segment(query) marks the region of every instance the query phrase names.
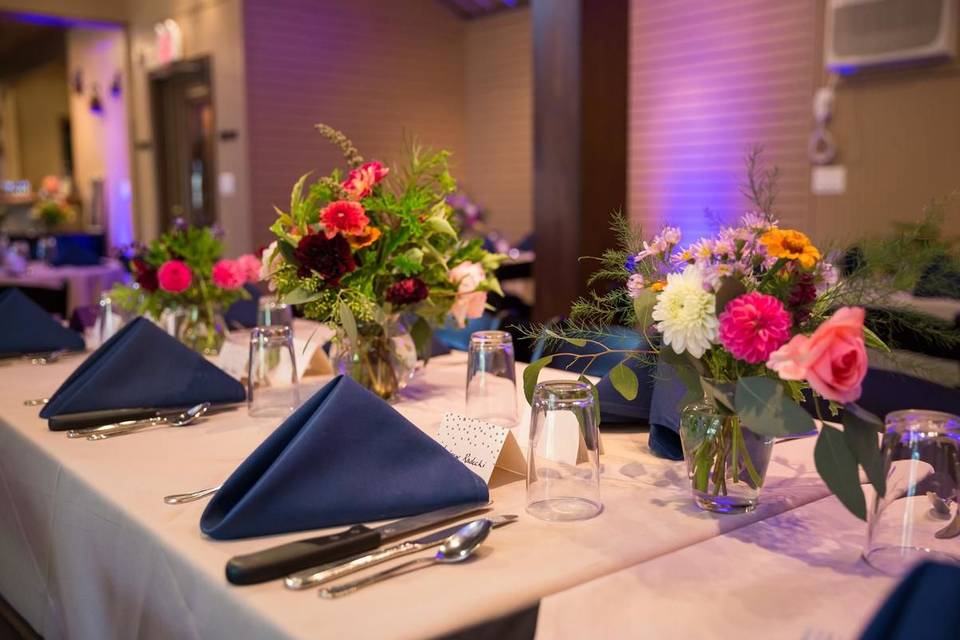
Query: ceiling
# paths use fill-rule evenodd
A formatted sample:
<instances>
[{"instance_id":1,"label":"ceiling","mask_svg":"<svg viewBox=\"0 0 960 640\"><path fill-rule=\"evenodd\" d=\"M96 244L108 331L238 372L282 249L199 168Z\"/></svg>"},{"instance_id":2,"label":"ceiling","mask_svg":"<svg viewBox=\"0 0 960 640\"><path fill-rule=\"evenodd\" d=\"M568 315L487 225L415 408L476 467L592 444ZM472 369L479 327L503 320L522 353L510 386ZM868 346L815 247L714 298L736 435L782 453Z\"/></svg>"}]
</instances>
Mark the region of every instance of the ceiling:
<instances>
[{"instance_id":1,"label":"ceiling","mask_svg":"<svg viewBox=\"0 0 960 640\"><path fill-rule=\"evenodd\" d=\"M529 4L529 0L440 0L438 1L463 19L474 19L525 6Z\"/></svg>"},{"instance_id":2,"label":"ceiling","mask_svg":"<svg viewBox=\"0 0 960 640\"><path fill-rule=\"evenodd\" d=\"M49 60L65 56L65 30L61 27L17 21L0 13L0 77L14 75Z\"/></svg>"}]
</instances>

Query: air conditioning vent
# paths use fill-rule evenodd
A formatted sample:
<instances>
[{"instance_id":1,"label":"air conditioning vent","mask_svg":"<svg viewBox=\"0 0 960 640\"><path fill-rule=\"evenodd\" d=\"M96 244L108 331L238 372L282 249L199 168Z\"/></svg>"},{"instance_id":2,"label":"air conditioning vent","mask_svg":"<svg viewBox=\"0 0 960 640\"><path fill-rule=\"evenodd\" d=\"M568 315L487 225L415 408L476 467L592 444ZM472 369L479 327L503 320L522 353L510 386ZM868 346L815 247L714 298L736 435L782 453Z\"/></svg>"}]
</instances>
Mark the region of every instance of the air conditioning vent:
<instances>
[{"instance_id":1,"label":"air conditioning vent","mask_svg":"<svg viewBox=\"0 0 960 640\"><path fill-rule=\"evenodd\" d=\"M828 69L847 74L862 68L952 58L956 56L957 16L957 0L830 0L827 7L825 47L825 61Z\"/></svg>"}]
</instances>

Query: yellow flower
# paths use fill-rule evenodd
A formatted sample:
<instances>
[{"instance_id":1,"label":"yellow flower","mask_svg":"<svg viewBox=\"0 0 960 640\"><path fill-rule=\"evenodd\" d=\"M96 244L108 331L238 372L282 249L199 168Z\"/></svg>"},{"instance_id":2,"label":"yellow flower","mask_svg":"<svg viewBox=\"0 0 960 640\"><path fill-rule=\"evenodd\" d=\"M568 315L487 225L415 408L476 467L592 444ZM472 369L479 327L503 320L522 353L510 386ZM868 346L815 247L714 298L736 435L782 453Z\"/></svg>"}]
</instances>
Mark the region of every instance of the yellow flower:
<instances>
[{"instance_id":1,"label":"yellow flower","mask_svg":"<svg viewBox=\"0 0 960 640\"><path fill-rule=\"evenodd\" d=\"M798 260L804 268L811 268L822 258L819 250L811 244L810 239L804 233L794 230L784 230L773 228L763 234L759 240L766 246L769 255L778 258L785 258L791 260Z\"/></svg>"},{"instance_id":2,"label":"yellow flower","mask_svg":"<svg viewBox=\"0 0 960 640\"><path fill-rule=\"evenodd\" d=\"M666 286L666 281L655 281L650 287L651 290L658 293L662 291Z\"/></svg>"},{"instance_id":3,"label":"yellow flower","mask_svg":"<svg viewBox=\"0 0 960 640\"><path fill-rule=\"evenodd\" d=\"M367 225L360 234L352 235L347 235L346 237L351 247L355 249L358 249L366 247L374 243L381 235L381 231L377 228Z\"/></svg>"}]
</instances>

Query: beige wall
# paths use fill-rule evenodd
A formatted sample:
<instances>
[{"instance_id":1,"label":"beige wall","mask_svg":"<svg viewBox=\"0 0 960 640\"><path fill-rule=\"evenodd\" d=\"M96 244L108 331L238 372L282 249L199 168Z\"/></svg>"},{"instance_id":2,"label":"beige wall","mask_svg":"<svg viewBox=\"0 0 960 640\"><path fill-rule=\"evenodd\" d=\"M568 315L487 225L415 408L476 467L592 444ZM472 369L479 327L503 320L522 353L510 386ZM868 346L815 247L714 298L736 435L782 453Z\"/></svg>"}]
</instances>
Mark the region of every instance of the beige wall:
<instances>
[{"instance_id":1,"label":"beige wall","mask_svg":"<svg viewBox=\"0 0 960 640\"><path fill-rule=\"evenodd\" d=\"M466 192L488 211L488 226L499 231L516 243L533 230L532 195L533 148L532 77L532 29L530 8L523 8L468 22L465 35L466 135L465 166L461 183Z\"/></svg>"},{"instance_id":2,"label":"beige wall","mask_svg":"<svg viewBox=\"0 0 960 640\"><path fill-rule=\"evenodd\" d=\"M36 190L45 174L63 175L65 163L61 130L61 119L68 115L67 96L68 92L66 65L62 59L43 64L13 78L6 85L16 112L15 116L17 144L12 148L19 151L17 164L20 175L7 177L29 179Z\"/></svg>"},{"instance_id":3,"label":"beige wall","mask_svg":"<svg viewBox=\"0 0 960 640\"><path fill-rule=\"evenodd\" d=\"M131 1L129 15L131 50L135 187L138 195L138 236L147 241L163 230L158 228L156 170L152 140L153 134L150 114L149 73L157 64L153 26L156 22L169 18L176 20L182 30L185 59L209 56L217 131L232 130L239 134L232 140L217 140L215 164L217 173L233 173L237 190L232 194L217 193L218 218L225 230L228 253L239 254L252 248L249 200L250 189L243 36L242 0L161 0L146 2Z\"/></svg>"},{"instance_id":4,"label":"beige wall","mask_svg":"<svg viewBox=\"0 0 960 640\"><path fill-rule=\"evenodd\" d=\"M840 151L836 162L847 167L847 192L838 196L815 196L811 198L811 211L817 235L850 238L891 228L891 221L913 221L931 198L945 196L960 188L960 63L863 73L841 79L836 89L835 115L830 128ZM946 232L951 235L960 234L960 211L955 206L947 217ZM817 38L816 56L819 83L826 82L826 73L822 71L822 31ZM825 2L818 0L818 15L821 26Z\"/></svg>"},{"instance_id":5,"label":"beige wall","mask_svg":"<svg viewBox=\"0 0 960 640\"><path fill-rule=\"evenodd\" d=\"M104 219L95 221L107 232L108 247L127 243L131 240L132 216L132 193L130 177L130 148L127 91L129 79L126 73L128 55L126 35L122 29L95 29L71 28L67 33L67 66L72 72L81 71L85 87L83 95L70 91L70 113L75 185L83 206L83 225L91 224L92 180L104 180ZM90 97L96 83L102 106L102 114L90 111ZM111 94L110 88L116 73L120 73L121 94L117 97Z\"/></svg>"},{"instance_id":6,"label":"beige wall","mask_svg":"<svg viewBox=\"0 0 960 640\"><path fill-rule=\"evenodd\" d=\"M291 186L303 172L313 170L322 174L344 164L337 150L313 132L313 124L321 121L344 131L368 158L391 162L399 158L404 134L416 134L425 146L452 149L454 166L460 175L466 163L464 113L464 23L440 3L432 0L397 0L392 2L319 0L246 0L245 9L247 77L251 157L251 195L256 244L269 241L268 227L275 217L272 205L287 206Z\"/></svg>"}]
</instances>

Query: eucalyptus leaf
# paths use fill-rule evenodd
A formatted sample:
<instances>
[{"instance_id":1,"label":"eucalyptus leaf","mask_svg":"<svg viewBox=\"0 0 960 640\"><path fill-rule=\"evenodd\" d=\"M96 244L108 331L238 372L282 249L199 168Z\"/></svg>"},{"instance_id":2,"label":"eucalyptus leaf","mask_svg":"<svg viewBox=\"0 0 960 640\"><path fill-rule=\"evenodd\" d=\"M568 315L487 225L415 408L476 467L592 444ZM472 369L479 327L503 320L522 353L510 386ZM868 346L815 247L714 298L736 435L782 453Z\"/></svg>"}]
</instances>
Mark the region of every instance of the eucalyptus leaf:
<instances>
[{"instance_id":1,"label":"eucalyptus leaf","mask_svg":"<svg viewBox=\"0 0 960 640\"><path fill-rule=\"evenodd\" d=\"M885 433L885 427L884 423L878 416L854 403L844 405L844 412L853 414L859 421L866 424L875 431L881 433Z\"/></svg>"},{"instance_id":2,"label":"eucalyptus leaf","mask_svg":"<svg viewBox=\"0 0 960 640\"><path fill-rule=\"evenodd\" d=\"M733 399L727 391L719 386L701 378L699 381L702 388L709 396L713 398L715 402L733 412L736 412L735 404Z\"/></svg>"},{"instance_id":3,"label":"eucalyptus leaf","mask_svg":"<svg viewBox=\"0 0 960 640\"><path fill-rule=\"evenodd\" d=\"M756 434L776 437L809 432L815 428L815 424L809 414L787 395L779 382L767 377L757 376L739 379L736 386L735 401L735 409L746 427Z\"/></svg>"},{"instance_id":4,"label":"eucalyptus leaf","mask_svg":"<svg viewBox=\"0 0 960 640\"><path fill-rule=\"evenodd\" d=\"M595 412L598 428L601 422L601 413L599 392L597 386L584 375L582 374L578 377L578 381L589 385L594 402ZM585 426L582 422L582 414L577 411L578 422L581 422L580 426L586 438Z\"/></svg>"},{"instance_id":5,"label":"eucalyptus leaf","mask_svg":"<svg viewBox=\"0 0 960 640\"><path fill-rule=\"evenodd\" d=\"M716 314L719 316L724 310L729 302L746 293L746 288L740 279L728 276L726 276L720 279L720 285L716 293Z\"/></svg>"},{"instance_id":6,"label":"eucalyptus leaf","mask_svg":"<svg viewBox=\"0 0 960 640\"><path fill-rule=\"evenodd\" d=\"M541 369L552 363L553 356L546 356L527 365L523 372L523 377L524 393L528 403L532 405L533 395Z\"/></svg>"},{"instance_id":7,"label":"eucalyptus leaf","mask_svg":"<svg viewBox=\"0 0 960 640\"><path fill-rule=\"evenodd\" d=\"M429 360L431 353L431 348L432 330L429 323L422 317L418 316L410 329L411 336L414 341L417 353L425 361Z\"/></svg>"},{"instance_id":8,"label":"eucalyptus leaf","mask_svg":"<svg viewBox=\"0 0 960 640\"><path fill-rule=\"evenodd\" d=\"M642 289L634 300L633 303L638 323L640 327L647 327L653 323L652 315L653 309L657 301L658 294L650 289Z\"/></svg>"},{"instance_id":9,"label":"eucalyptus leaf","mask_svg":"<svg viewBox=\"0 0 960 640\"><path fill-rule=\"evenodd\" d=\"M608 375L612 385L623 398L629 401L635 400L637 396L639 387L639 381L634 371L622 362L613 367L610 371Z\"/></svg>"},{"instance_id":10,"label":"eucalyptus leaf","mask_svg":"<svg viewBox=\"0 0 960 640\"><path fill-rule=\"evenodd\" d=\"M873 424L863 420L853 412L845 411L843 418L844 429L843 434L847 447L864 470L868 479L875 489L879 497L884 497L886 490L886 477L883 459L878 440L879 435Z\"/></svg>"},{"instance_id":11,"label":"eucalyptus leaf","mask_svg":"<svg viewBox=\"0 0 960 640\"><path fill-rule=\"evenodd\" d=\"M354 348L359 344L357 327L355 317L347 304L341 301L339 307L339 311L341 327L347 336Z\"/></svg>"},{"instance_id":12,"label":"eucalyptus leaf","mask_svg":"<svg viewBox=\"0 0 960 640\"><path fill-rule=\"evenodd\" d=\"M291 305L300 305L319 299L322 294L317 292L311 291L302 287L299 287L281 296L284 302Z\"/></svg>"},{"instance_id":13,"label":"eucalyptus leaf","mask_svg":"<svg viewBox=\"0 0 960 640\"><path fill-rule=\"evenodd\" d=\"M837 429L828 425L824 425L815 445L814 456L815 465L819 474L827 486L850 512L862 520L866 520L866 500L859 479L857 461L848 447L843 434Z\"/></svg>"}]
</instances>

